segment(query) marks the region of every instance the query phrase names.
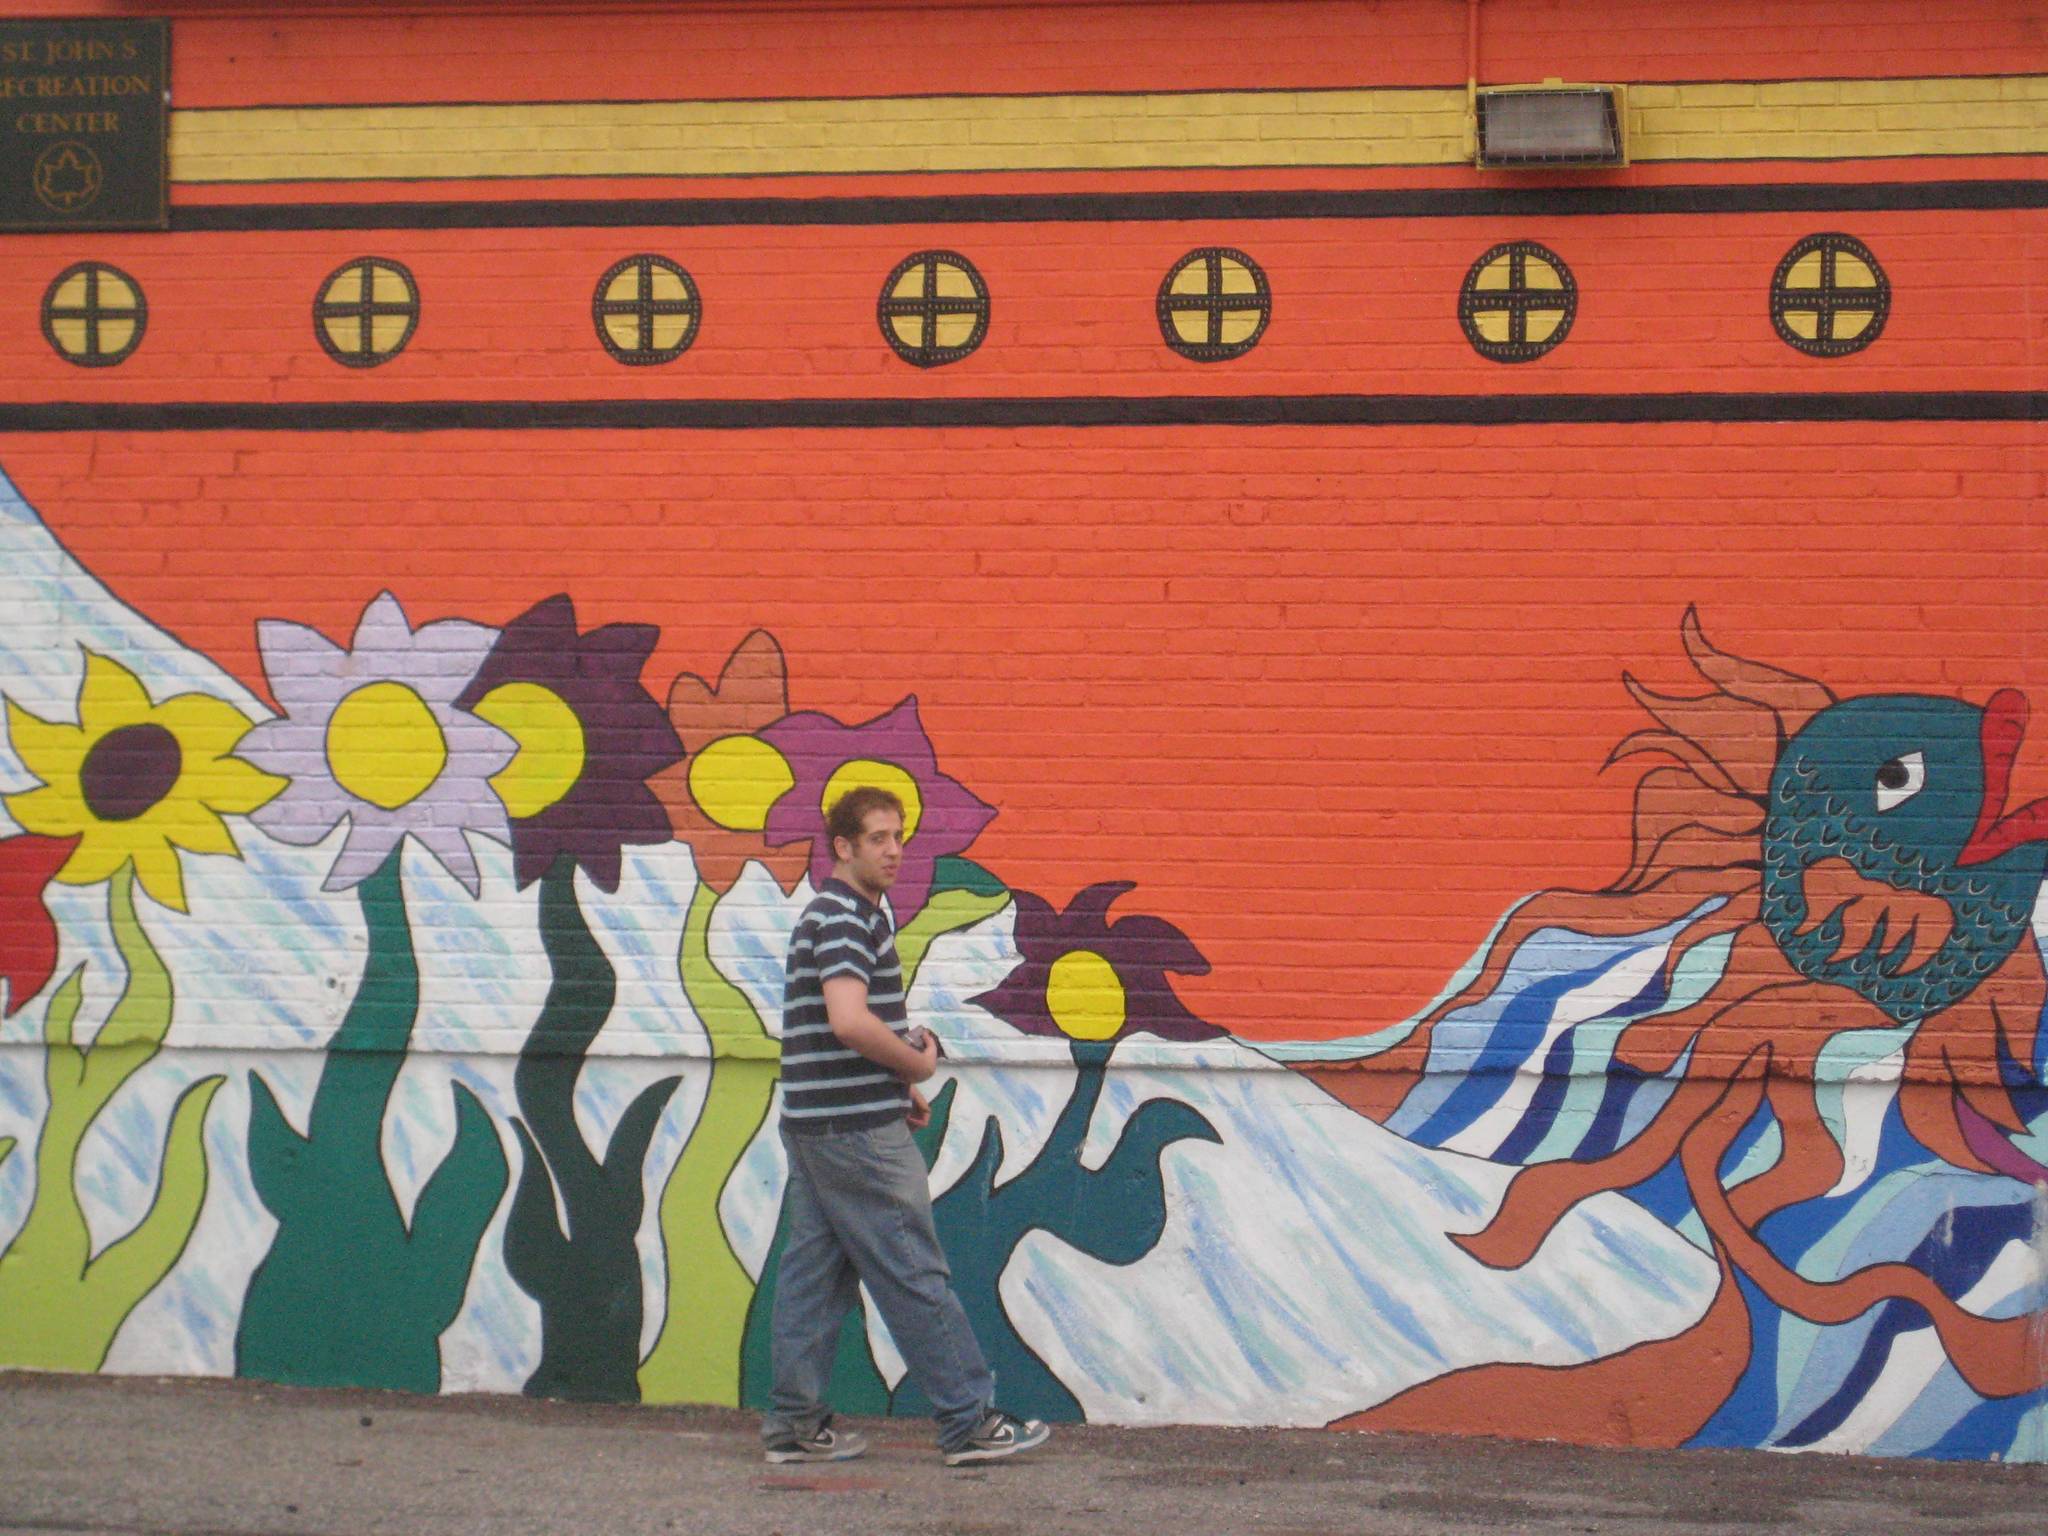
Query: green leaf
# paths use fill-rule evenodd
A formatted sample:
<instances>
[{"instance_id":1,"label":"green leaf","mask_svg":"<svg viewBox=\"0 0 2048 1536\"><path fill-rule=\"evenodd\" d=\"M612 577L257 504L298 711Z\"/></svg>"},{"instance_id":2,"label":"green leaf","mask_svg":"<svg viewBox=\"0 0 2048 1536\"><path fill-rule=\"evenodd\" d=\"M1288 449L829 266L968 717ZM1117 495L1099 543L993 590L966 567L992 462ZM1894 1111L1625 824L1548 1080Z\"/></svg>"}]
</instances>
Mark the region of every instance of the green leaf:
<instances>
[{"instance_id":1,"label":"green leaf","mask_svg":"<svg viewBox=\"0 0 2048 1536\"><path fill-rule=\"evenodd\" d=\"M282 1221L294 1205L300 1188L296 1175L299 1157L309 1142L292 1128L281 1111L266 1081L253 1071L249 1073L250 1109L247 1140L249 1172L258 1196L270 1213Z\"/></svg>"},{"instance_id":2,"label":"green leaf","mask_svg":"<svg viewBox=\"0 0 2048 1536\"><path fill-rule=\"evenodd\" d=\"M947 855L935 859L932 883L933 892L963 889L982 896L1006 894L1003 881L980 864L962 857Z\"/></svg>"},{"instance_id":3,"label":"green leaf","mask_svg":"<svg viewBox=\"0 0 2048 1536\"><path fill-rule=\"evenodd\" d=\"M567 1261L569 1249L556 1214L553 1183L541 1151L523 1120L515 1116L511 1122L522 1151L522 1163L503 1241L506 1267L516 1282L531 1295L545 1283L546 1278Z\"/></svg>"},{"instance_id":4,"label":"green leaf","mask_svg":"<svg viewBox=\"0 0 2048 1536\"><path fill-rule=\"evenodd\" d=\"M1000 912L1011 900L1006 890L985 895L964 889L953 889L935 894L917 914L896 935L896 945L903 972L905 992L909 991L931 944L943 934L972 926Z\"/></svg>"},{"instance_id":5,"label":"green leaf","mask_svg":"<svg viewBox=\"0 0 2048 1536\"><path fill-rule=\"evenodd\" d=\"M954 1077L929 1101L930 1117L928 1124L923 1129L912 1133L928 1172L935 1163L944 1142L959 1084Z\"/></svg>"},{"instance_id":6,"label":"green leaf","mask_svg":"<svg viewBox=\"0 0 2048 1536\"><path fill-rule=\"evenodd\" d=\"M201 1212L208 1181L203 1135L205 1117L224 1077L216 1075L194 1082L180 1095L167 1133L156 1201L135 1228L100 1254L88 1269L80 1312L109 1342L134 1306L167 1275L186 1247Z\"/></svg>"},{"instance_id":7,"label":"green leaf","mask_svg":"<svg viewBox=\"0 0 2048 1536\"><path fill-rule=\"evenodd\" d=\"M508 1163L488 1113L470 1090L458 1083L452 1086L457 1122L453 1146L423 1187L416 1202L406 1248L409 1279L420 1310L445 1326L458 1313L475 1254L508 1183Z\"/></svg>"},{"instance_id":8,"label":"green leaf","mask_svg":"<svg viewBox=\"0 0 2048 1536\"><path fill-rule=\"evenodd\" d=\"M1077 1187L1059 1218L1045 1224L1055 1235L1106 1263L1127 1266L1151 1251L1163 1233L1166 1216L1163 1182L1158 1162L1165 1147L1179 1140L1199 1140L1220 1144L1222 1138L1199 1112L1178 1100L1148 1100L1131 1115L1110 1157L1097 1170L1080 1172Z\"/></svg>"},{"instance_id":9,"label":"green leaf","mask_svg":"<svg viewBox=\"0 0 2048 1536\"><path fill-rule=\"evenodd\" d=\"M646 1154L668 1101L682 1081L678 1075L658 1080L641 1091L623 1114L615 1130L602 1165L604 1176L608 1183L638 1185L642 1178Z\"/></svg>"}]
</instances>

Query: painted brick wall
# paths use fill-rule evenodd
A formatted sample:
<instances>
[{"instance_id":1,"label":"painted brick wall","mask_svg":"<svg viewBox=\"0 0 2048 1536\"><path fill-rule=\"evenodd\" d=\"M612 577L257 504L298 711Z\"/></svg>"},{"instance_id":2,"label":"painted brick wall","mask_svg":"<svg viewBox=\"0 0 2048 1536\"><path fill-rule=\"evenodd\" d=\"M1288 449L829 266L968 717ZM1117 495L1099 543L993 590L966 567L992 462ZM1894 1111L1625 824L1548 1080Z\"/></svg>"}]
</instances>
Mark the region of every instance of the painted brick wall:
<instances>
[{"instance_id":1,"label":"painted brick wall","mask_svg":"<svg viewBox=\"0 0 2048 1536\"><path fill-rule=\"evenodd\" d=\"M2048 782L2023 707L2044 685L2042 197L2048 46L2028 5L1713 7L1491 0L1345 4L301 8L171 6L170 229L0 236L0 465L8 480L1 927L0 1252L0 1362L667 1400L756 1401L781 1175L771 1104L781 942L815 875L822 790L862 775L915 788L927 885L895 913L928 965L917 1006L953 1048L932 1184L977 1329L1026 1408L1068 1418L1376 1424L1608 1440L2038 1457L2043 1428L2039 891ZM1625 85L1631 165L1576 173L1477 172L1465 147L1468 73ZM594 305L628 313L642 255L673 264L646 336L682 346L666 362L622 362ZM848 1342L848 1409L914 1411L881 1334ZM906 358L926 255L971 350ZM111 1018L149 1047L94 1085L49 1075ZM80 1305L62 1276L132 1227L149 1253ZM1222 316L1206 359L1169 344L1206 294ZM350 1291L331 1255L348 1232L390 1292ZM360 261L389 312L360 348ZM380 713L329 719L373 681Z\"/></svg>"}]
</instances>

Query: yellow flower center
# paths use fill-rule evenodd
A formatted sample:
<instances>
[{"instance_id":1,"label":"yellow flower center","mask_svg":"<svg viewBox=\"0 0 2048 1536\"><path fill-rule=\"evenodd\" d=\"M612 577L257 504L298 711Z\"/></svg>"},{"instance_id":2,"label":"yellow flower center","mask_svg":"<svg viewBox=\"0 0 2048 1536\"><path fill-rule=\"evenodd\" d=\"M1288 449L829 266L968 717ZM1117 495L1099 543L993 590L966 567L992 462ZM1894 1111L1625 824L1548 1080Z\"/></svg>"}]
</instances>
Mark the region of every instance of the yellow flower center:
<instances>
[{"instance_id":1,"label":"yellow flower center","mask_svg":"<svg viewBox=\"0 0 2048 1536\"><path fill-rule=\"evenodd\" d=\"M345 696L330 718L324 747L335 780L347 793L386 810L395 810L423 794L440 775L448 756L445 738L429 706L414 690L402 684L388 681L366 685Z\"/></svg>"},{"instance_id":2,"label":"yellow flower center","mask_svg":"<svg viewBox=\"0 0 2048 1536\"><path fill-rule=\"evenodd\" d=\"M873 787L893 792L904 807L903 839L906 843L915 835L922 813L921 795L913 777L895 764L866 759L855 759L841 765L829 779L822 795L820 809L827 812L842 795L856 788Z\"/></svg>"},{"instance_id":3,"label":"yellow flower center","mask_svg":"<svg viewBox=\"0 0 2048 1536\"><path fill-rule=\"evenodd\" d=\"M786 759L776 748L754 736L727 736L710 743L693 758L688 771L689 788L694 801L711 821L730 830L761 832L774 802L794 785L794 775Z\"/></svg>"},{"instance_id":4,"label":"yellow flower center","mask_svg":"<svg viewBox=\"0 0 2048 1536\"><path fill-rule=\"evenodd\" d=\"M513 819L533 817L563 799L580 779L587 758L584 728L572 708L556 692L536 684L516 681L490 690L473 712L513 737L519 747L512 761L489 781Z\"/></svg>"},{"instance_id":5,"label":"yellow flower center","mask_svg":"<svg viewBox=\"0 0 2048 1536\"><path fill-rule=\"evenodd\" d=\"M1072 1038L1097 1041L1111 1039L1123 1028L1126 1018L1126 994L1110 962L1092 950L1076 950L1063 955L1052 965L1046 988L1047 1008L1057 1026Z\"/></svg>"}]
</instances>

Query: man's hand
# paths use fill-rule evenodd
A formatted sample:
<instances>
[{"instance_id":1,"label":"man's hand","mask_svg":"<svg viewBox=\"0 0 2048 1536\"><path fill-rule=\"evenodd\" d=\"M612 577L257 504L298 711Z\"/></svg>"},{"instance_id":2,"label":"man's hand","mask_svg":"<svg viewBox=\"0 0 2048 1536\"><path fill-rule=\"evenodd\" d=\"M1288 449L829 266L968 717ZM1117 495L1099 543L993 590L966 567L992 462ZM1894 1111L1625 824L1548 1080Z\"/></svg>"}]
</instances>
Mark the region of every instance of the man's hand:
<instances>
[{"instance_id":1,"label":"man's hand","mask_svg":"<svg viewBox=\"0 0 2048 1536\"><path fill-rule=\"evenodd\" d=\"M911 1104L906 1116L907 1123L913 1131L925 1129L931 1122L931 1107L919 1089L912 1085L909 1089Z\"/></svg>"}]
</instances>

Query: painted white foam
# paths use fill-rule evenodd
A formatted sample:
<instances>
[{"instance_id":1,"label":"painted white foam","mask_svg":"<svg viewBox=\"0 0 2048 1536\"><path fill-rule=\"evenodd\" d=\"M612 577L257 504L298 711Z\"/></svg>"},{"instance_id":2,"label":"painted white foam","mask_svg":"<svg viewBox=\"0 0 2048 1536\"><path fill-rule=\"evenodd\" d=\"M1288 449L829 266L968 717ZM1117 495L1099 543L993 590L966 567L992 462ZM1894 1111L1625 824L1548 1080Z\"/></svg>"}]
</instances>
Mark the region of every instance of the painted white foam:
<instances>
[{"instance_id":1,"label":"painted white foam","mask_svg":"<svg viewBox=\"0 0 2048 1536\"><path fill-rule=\"evenodd\" d=\"M1483 1228L1515 1169L1406 1143L1291 1074L1158 1074L1130 1084L1132 1099L1172 1095L1204 1114L1223 1142L1178 1141L1163 1153L1169 1223L1155 1251L1131 1267L1109 1266L1041 1232L1027 1237L1002 1282L1002 1297L1021 1334L1077 1395L1092 1420L1134 1423L1191 1421L1312 1425L1363 1409L1444 1371L1492 1360L1565 1365L1682 1331L1705 1313L1719 1278L1713 1261L1619 1195L1595 1197L1565 1217L1527 1267L1495 1271L1468 1257L1446 1235Z\"/></svg>"},{"instance_id":2,"label":"painted white foam","mask_svg":"<svg viewBox=\"0 0 2048 1536\"><path fill-rule=\"evenodd\" d=\"M1876 1168L1884 1121L1897 1094L1906 1061L1903 1046L1878 1060L1853 1067L1841 1091L1843 1172L1837 1182L1826 1194L1830 1198L1859 1188Z\"/></svg>"}]
</instances>

